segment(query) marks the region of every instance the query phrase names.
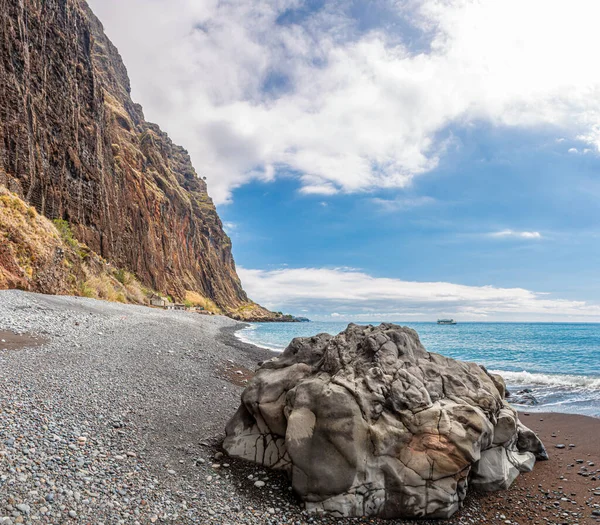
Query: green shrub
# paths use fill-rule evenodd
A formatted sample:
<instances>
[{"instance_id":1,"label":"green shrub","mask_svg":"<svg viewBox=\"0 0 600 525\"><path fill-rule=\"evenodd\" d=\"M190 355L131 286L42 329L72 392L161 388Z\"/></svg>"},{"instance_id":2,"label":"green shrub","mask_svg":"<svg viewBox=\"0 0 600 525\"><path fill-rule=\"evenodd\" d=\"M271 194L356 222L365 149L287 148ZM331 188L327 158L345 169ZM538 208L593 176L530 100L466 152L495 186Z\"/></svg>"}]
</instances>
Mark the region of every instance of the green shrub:
<instances>
[{"instance_id":1,"label":"green shrub","mask_svg":"<svg viewBox=\"0 0 600 525\"><path fill-rule=\"evenodd\" d=\"M125 285L129 284L132 280L132 277L130 273L123 269L119 269L114 272L115 279L116 278L121 284Z\"/></svg>"},{"instance_id":2,"label":"green shrub","mask_svg":"<svg viewBox=\"0 0 600 525\"><path fill-rule=\"evenodd\" d=\"M70 225L68 222L62 219L54 219L53 222L61 237L65 243L74 249L78 249L79 245L78 241L74 237Z\"/></svg>"},{"instance_id":3,"label":"green shrub","mask_svg":"<svg viewBox=\"0 0 600 525\"><path fill-rule=\"evenodd\" d=\"M82 297L92 298L96 298L96 295L93 289L87 282L83 282L80 286L80 293Z\"/></svg>"}]
</instances>

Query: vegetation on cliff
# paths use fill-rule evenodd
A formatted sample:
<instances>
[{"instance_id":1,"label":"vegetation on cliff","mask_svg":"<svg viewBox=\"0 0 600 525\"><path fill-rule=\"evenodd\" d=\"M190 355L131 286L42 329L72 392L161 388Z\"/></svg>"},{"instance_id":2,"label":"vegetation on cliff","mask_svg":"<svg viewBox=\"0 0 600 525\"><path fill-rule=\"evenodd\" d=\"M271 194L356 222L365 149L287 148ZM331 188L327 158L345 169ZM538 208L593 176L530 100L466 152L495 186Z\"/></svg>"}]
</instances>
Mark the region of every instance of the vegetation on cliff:
<instances>
[{"instance_id":1,"label":"vegetation on cliff","mask_svg":"<svg viewBox=\"0 0 600 525\"><path fill-rule=\"evenodd\" d=\"M83 0L46 1L36 0L3 0L0 15L0 185L7 187L39 214L53 221L61 239L26 239L24 232L19 242L44 248L39 252L45 262L42 266L25 261L22 269L36 268L38 278L21 274L14 267L1 266L4 286L15 285L49 293L73 292L81 278L77 270L50 263L57 246L76 255L80 246L116 267L128 270L145 288L157 290L178 300L200 303L208 309L236 315L247 307L269 318L273 314L249 301L237 276L230 243L203 180L196 174L186 150L176 145L156 125L146 122L141 106L131 101L128 74L117 50L104 33L102 26ZM109 284L93 281L90 288L111 296ZM41 281L41 266L56 272L56 278ZM42 236L36 228L51 228L42 222L26 231ZM116 280L122 288L130 285Z\"/></svg>"},{"instance_id":2,"label":"vegetation on cliff","mask_svg":"<svg viewBox=\"0 0 600 525\"><path fill-rule=\"evenodd\" d=\"M129 272L114 267L75 239L67 222L62 220L50 221L13 193L0 185L0 288L15 288L49 293L77 295L114 301L142 304L146 304L148 295L153 292L146 288Z\"/></svg>"}]
</instances>

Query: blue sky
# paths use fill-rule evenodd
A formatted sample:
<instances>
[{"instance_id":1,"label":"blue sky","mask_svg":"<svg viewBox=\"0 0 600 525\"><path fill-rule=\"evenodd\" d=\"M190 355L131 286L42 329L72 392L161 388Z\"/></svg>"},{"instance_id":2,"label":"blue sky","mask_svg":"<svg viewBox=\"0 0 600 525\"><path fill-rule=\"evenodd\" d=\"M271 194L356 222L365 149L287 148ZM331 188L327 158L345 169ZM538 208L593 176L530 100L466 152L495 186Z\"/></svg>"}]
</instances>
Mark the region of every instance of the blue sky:
<instances>
[{"instance_id":1,"label":"blue sky","mask_svg":"<svg viewBox=\"0 0 600 525\"><path fill-rule=\"evenodd\" d=\"M234 252L240 265L252 268L265 268L283 266L345 266L368 269L373 276L391 276L414 280L442 280L475 285L522 286L553 292L573 293L575 297L594 299L598 290L589 286L600 278L594 263L600 254L598 200L600 189L600 159L595 155L576 155L568 153L569 145L544 136L501 132L479 126L467 132L454 130L461 143L444 158L441 166L415 181L410 188L328 196L301 194L297 180L292 178L264 183L253 182L234 191L232 204L220 205L219 211L234 242ZM489 235L507 230L537 232L541 237L527 238Z\"/></svg>"},{"instance_id":2,"label":"blue sky","mask_svg":"<svg viewBox=\"0 0 600 525\"><path fill-rule=\"evenodd\" d=\"M419 178L407 189L327 196L303 195L296 180L291 178L265 183L252 183L234 191L233 204L221 205L219 211L233 240L235 258L242 267L272 269L282 268L347 267L364 270L373 277L389 277L412 281L442 281L474 286L518 287L549 293L554 297L595 302L598 298L600 279L594 261L600 260L598 197L600 190L600 158L594 154L577 154L568 150L581 144L560 140L551 133L516 132L480 125L467 129L452 129L456 142L438 168ZM517 320L547 317L527 314L497 317ZM524 232L533 234L523 237L517 235Z\"/></svg>"},{"instance_id":3,"label":"blue sky","mask_svg":"<svg viewBox=\"0 0 600 525\"><path fill-rule=\"evenodd\" d=\"M171 0L91 0L91 4L122 54L131 76L134 100L141 102L147 115L190 151L197 171L208 180L210 192L231 237L241 279L250 296L269 307L318 318L429 320L443 315L465 320L549 320L600 321L600 289L596 268L599 257L600 72L592 66L600 41L595 25L599 7L590 0L561 1L389 0L364 1L280 0Z\"/></svg>"}]
</instances>

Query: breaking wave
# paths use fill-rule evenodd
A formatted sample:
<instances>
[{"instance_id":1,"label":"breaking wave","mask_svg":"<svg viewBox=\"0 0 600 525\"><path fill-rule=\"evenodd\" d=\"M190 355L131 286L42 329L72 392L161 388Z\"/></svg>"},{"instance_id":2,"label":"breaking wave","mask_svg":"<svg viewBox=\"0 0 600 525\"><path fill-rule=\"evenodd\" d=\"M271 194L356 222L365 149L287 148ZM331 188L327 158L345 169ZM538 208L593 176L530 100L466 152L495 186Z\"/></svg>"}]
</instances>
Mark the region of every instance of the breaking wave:
<instances>
[{"instance_id":1,"label":"breaking wave","mask_svg":"<svg viewBox=\"0 0 600 525\"><path fill-rule=\"evenodd\" d=\"M527 385L537 385L572 388L583 388L591 390L600 390L600 377L571 375L532 373L524 371L520 372L512 372L496 370L490 370L490 373L498 374L502 376L508 384Z\"/></svg>"},{"instance_id":2,"label":"breaking wave","mask_svg":"<svg viewBox=\"0 0 600 525\"><path fill-rule=\"evenodd\" d=\"M273 345L269 345L263 342L260 342L251 337L246 337L251 333L255 331L258 325L254 325L250 325L242 329L235 332L235 337L239 340L244 343L253 345L257 347L276 352L281 353L283 349L279 347Z\"/></svg>"}]
</instances>

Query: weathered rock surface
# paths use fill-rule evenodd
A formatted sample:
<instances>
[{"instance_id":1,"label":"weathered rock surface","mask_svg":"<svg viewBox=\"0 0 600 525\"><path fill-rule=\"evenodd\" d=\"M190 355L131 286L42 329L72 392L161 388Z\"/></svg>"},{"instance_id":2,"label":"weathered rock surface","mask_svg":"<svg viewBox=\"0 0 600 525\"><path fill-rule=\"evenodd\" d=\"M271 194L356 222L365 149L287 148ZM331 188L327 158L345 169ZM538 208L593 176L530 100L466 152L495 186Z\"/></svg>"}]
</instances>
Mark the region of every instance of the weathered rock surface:
<instances>
[{"instance_id":1,"label":"weathered rock surface","mask_svg":"<svg viewBox=\"0 0 600 525\"><path fill-rule=\"evenodd\" d=\"M250 304L250 315L259 316L267 313L249 302L238 278L231 252L231 243L223 228L204 181L196 174L186 150L176 145L155 125L145 121L141 106L132 102L127 71L117 50L105 35L101 24L83 0L0 0L0 182L50 219L62 219L69 222L77 239L116 267L130 270L149 288L181 298L189 291L199 293L230 313ZM35 279L30 279L32 291L42 291Z\"/></svg>"},{"instance_id":2,"label":"weathered rock surface","mask_svg":"<svg viewBox=\"0 0 600 525\"><path fill-rule=\"evenodd\" d=\"M530 389L524 389L510 395L511 402L514 404L532 406L538 405L539 402Z\"/></svg>"},{"instance_id":3,"label":"weathered rock surface","mask_svg":"<svg viewBox=\"0 0 600 525\"><path fill-rule=\"evenodd\" d=\"M335 337L326 334L293 340L281 356L264 362L242 395L242 404L227 426L224 447L228 453L269 467L286 470L291 477L293 487L309 511L324 511L338 516L421 517L448 518L460 508L469 485L486 491L507 488L518 474L532 469L536 459L547 459L546 450L535 434L520 423L516 411L505 402L503 396L504 382L473 363L460 362L425 350L414 330L384 323L378 327L352 325Z\"/></svg>"}]
</instances>

